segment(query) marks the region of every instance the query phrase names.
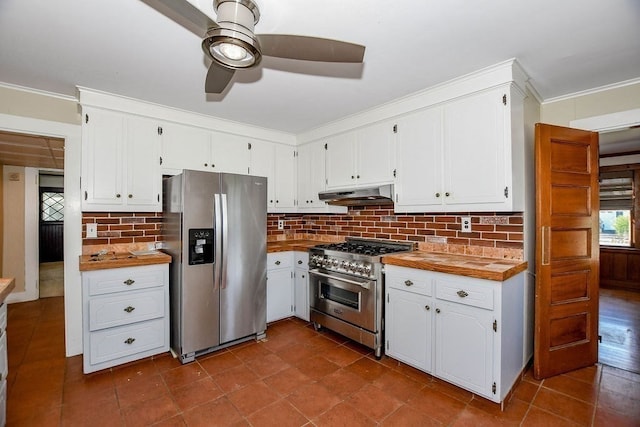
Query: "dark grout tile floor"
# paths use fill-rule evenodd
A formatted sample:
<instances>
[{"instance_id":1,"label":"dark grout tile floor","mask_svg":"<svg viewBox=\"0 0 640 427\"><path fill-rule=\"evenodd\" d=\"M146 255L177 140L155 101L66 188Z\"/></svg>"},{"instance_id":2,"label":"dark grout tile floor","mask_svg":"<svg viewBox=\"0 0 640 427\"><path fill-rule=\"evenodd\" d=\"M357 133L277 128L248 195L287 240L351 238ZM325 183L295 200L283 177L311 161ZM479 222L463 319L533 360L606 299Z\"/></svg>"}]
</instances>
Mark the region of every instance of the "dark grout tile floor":
<instances>
[{"instance_id":1,"label":"dark grout tile floor","mask_svg":"<svg viewBox=\"0 0 640 427\"><path fill-rule=\"evenodd\" d=\"M56 297L9 305L7 326L9 362L7 416L7 426L263 426L441 426L539 426L640 426L640 375L600 365L537 382L527 371L502 412L496 404L386 357L378 362L368 349L328 331L317 332L307 323L293 318L269 325L266 341L245 343L199 358L193 363L182 365L168 353L89 375L82 374L82 356L64 357L64 298Z\"/></svg>"}]
</instances>

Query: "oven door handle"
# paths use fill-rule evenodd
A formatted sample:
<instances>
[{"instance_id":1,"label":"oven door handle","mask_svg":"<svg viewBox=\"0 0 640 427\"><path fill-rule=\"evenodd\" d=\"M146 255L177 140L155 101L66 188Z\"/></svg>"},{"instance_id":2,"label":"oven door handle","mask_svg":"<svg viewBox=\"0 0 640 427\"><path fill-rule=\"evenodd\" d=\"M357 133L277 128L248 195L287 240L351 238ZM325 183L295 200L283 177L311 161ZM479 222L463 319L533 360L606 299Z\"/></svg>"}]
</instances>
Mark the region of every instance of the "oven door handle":
<instances>
[{"instance_id":1,"label":"oven door handle","mask_svg":"<svg viewBox=\"0 0 640 427\"><path fill-rule=\"evenodd\" d=\"M340 277L333 275L323 273L316 270L310 270L309 273L315 275L331 279L348 283L359 286L365 289L370 289L370 285L371 281L363 281L365 282L360 281L352 280Z\"/></svg>"}]
</instances>

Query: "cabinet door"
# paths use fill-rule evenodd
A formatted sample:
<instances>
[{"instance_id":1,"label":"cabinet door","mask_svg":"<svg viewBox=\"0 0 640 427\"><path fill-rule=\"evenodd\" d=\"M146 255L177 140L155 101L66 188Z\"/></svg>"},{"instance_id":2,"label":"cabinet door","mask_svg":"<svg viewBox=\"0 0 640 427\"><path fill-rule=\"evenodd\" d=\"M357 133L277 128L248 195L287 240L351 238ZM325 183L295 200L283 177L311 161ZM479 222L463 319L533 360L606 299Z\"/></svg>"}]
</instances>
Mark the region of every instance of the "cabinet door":
<instances>
[{"instance_id":1,"label":"cabinet door","mask_svg":"<svg viewBox=\"0 0 640 427\"><path fill-rule=\"evenodd\" d=\"M107 210L113 206L125 204L125 197L122 198L124 166L122 161L125 141L125 116L121 114L98 110L84 109L85 117L82 127L82 163L83 211Z\"/></svg>"},{"instance_id":2,"label":"cabinet door","mask_svg":"<svg viewBox=\"0 0 640 427\"><path fill-rule=\"evenodd\" d=\"M507 137L505 133L505 123L508 116L508 108L503 102L504 90L500 89L462 98L444 106L444 134L445 182L444 191L450 195L444 199L446 204L480 204L505 202L506 172L505 154Z\"/></svg>"},{"instance_id":3,"label":"cabinet door","mask_svg":"<svg viewBox=\"0 0 640 427\"><path fill-rule=\"evenodd\" d=\"M325 140L326 148L326 188L331 189L345 187L352 187L357 184L355 168L355 162L356 136L354 131L342 134L333 136Z\"/></svg>"},{"instance_id":4,"label":"cabinet door","mask_svg":"<svg viewBox=\"0 0 640 427\"><path fill-rule=\"evenodd\" d=\"M248 174L250 164L249 145L250 141L248 138L236 135L214 132L212 140L212 153L211 162L212 170L218 172L223 172L241 174Z\"/></svg>"},{"instance_id":5,"label":"cabinet door","mask_svg":"<svg viewBox=\"0 0 640 427\"><path fill-rule=\"evenodd\" d=\"M293 314L293 285L292 270L288 268L268 271L267 288L267 322L272 322L281 319L289 317Z\"/></svg>"},{"instance_id":6,"label":"cabinet door","mask_svg":"<svg viewBox=\"0 0 640 427\"><path fill-rule=\"evenodd\" d=\"M396 187L397 201L395 205L395 211L416 211L425 206L442 205L444 197L442 186L442 109L438 107L409 114L398 119L397 124L396 144L397 152L397 168Z\"/></svg>"},{"instance_id":7,"label":"cabinet door","mask_svg":"<svg viewBox=\"0 0 640 427\"><path fill-rule=\"evenodd\" d=\"M386 305L385 328L387 344L387 355L430 373L432 369L431 351L432 347L432 298L417 294L388 288Z\"/></svg>"},{"instance_id":8,"label":"cabinet door","mask_svg":"<svg viewBox=\"0 0 640 427\"><path fill-rule=\"evenodd\" d=\"M294 306L295 316L309 322L309 317L308 282L308 268L296 268L294 274L295 278L294 289Z\"/></svg>"},{"instance_id":9,"label":"cabinet door","mask_svg":"<svg viewBox=\"0 0 640 427\"><path fill-rule=\"evenodd\" d=\"M210 150L211 132L205 129L169 123L162 124L161 146L162 148L162 169L172 169L176 174L183 169L199 170L206 171L211 170L210 165Z\"/></svg>"},{"instance_id":10,"label":"cabinet door","mask_svg":"<svg viewBox=\"0 0 640 427\"><path fill-rule=\"evenodd\" d=\"M325 156L324 143L320 141L298 146L297 164L298 176L298 208L306 210L318 210L325 207L325 203L320 201L317 194L325 189Z\"/></svg>"},{"instance_id":11,"label":"cabinet door","mask_svg":"<svg viewBox=\"0 0 640 427\"><path fill-rule=\"evenodd\" d=\"M494 350L493 311L452 303L438 301L436 305L435 324L435 348L436 352L435 367L435 375L469 390L474 391L488 398L493 398L492 388L493 378L493 364Z\"/></svg>"},{"instance_id":12,"label":"cabinet door","mask_svg":"<svg viewBox=\"0 0 640 427\"><path fill-rule=\"evenodd\" d=\"M274 171L275 208L291 208L295 207L296 185L296 168L295 147L286 145L276 144L275 147L275 173Z\"/></svg>"},{"instance_id":13,"label":"cabinet door","mask_svg":"<svg viewBox=\"0 0 640 427\"><path fill-rule=\"evenodd\" d=\"M161 211L161 193L162 177L160 169L160 141L157 128L157 123L153 120L136 117L129 117L127 121L126 144L126 204L129 208L137 208L152 211Z\"/></svg>"},{"instance_id":14,"label":"cabinet door","mask_svg":"<svg viewBox=\"0 0 640 427\"><path fill-rule=\"evenodd\" d=\"M395 159L393 131L393 124L388 122L382 122L357 130L356 176L358 185L363 186L374 185L386 183L392 183L394 180L393 172L395 167Z\"/></svg>"},{"instance_id":15,"label":"cabinet door","mask_svg":"<svg viewBox=\"0 0 640 427\"><path fill-rule=\"evenodd\" d=\"M250 155L250 166L249 173L250 175L267 177L267 184L268 188L267 195L267 206L272 208L275 204L274 165L274 144L266 141L256 141L251 144Z\"/></svg>"}]
</instances>

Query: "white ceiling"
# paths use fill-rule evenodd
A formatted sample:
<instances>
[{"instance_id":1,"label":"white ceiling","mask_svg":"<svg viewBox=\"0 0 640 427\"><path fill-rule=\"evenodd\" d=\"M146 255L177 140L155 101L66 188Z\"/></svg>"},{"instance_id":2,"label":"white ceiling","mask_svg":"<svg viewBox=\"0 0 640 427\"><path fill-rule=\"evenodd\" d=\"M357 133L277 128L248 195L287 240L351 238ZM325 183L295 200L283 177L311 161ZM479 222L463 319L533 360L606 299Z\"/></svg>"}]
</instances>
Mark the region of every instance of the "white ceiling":
<instances>
[{"instance_id":1,"label":"white ceiling","mask_svg":"<svg viewBox=\"0 0 640 427\"><path fill-rule=\"evenodd\" d=\"M516 57L531 78L531 82L543 100L640 77L640 0L538 0L534 1L514 0L262 0L258 2L262 16L255 33L288 33L333 38L366 45L364 65L324 64L265 58L258 70L238 72L228 91L220 96L204 95L204 83L208 62L200 47L201 38L139 0L0 0L0 82L74 96L77 85L276 130L298 133L508 59ZM212 11L212 6L205 1L202 6Z\"/></svg>"}]
</instances>

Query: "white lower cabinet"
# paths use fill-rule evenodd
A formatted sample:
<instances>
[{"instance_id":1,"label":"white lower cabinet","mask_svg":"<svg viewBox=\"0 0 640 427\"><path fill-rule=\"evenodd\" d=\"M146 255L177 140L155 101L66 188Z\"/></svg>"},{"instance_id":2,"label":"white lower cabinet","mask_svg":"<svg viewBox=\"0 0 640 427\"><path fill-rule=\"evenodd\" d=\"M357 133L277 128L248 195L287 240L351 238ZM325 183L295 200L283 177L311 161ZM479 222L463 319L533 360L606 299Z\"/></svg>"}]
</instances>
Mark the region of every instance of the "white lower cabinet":
<instances>
[{"instance_id":1,"label":"white lower cabinet","mask_svg":"<svg viewBox=\"0 0 640 427\"><path fill-rule=\"evenodd\" d=\"M524 272L502 282L388 265L385 266L387 291L385 329L388 355L399 360L495 402L502 402L525 365L522 357L524 345L523 333L524 311Z\"/></svg>"},{"instance_id":2,"label":"white lower cabinet","mask_svg":"<svg viewBox=\"0 0 640 427\"><path fill-rule=\"evenodd\" d=\"M293 301L294 289L294 283L292 267L293 265L293 252L277 252L267 254L267 323L292 316L294 312L294 305Z\"/></svg>"},{"instance_id":3,"label":"white lower cabinet","mask_svg":"<svg viewBox=\"0 0 640 427\"><path fill-rule=\"evenodd\" d=\"M386 281L387 290L385 323L386 343L386 351L387 355L426 372L432 372L432 326L433 322L432 313L433 308L432 287L432 281L419 272L406 269L396 272L396 267L392 267L393 275L388 270Z\"/></svg>"},{"instance_id":4,"label":"white lower cabinet","mask_svg":"<svg viewBox=\"0 0 640 427\"><path fill-rule=\"evenodd\" d=\"M308 261L309 257L307 252L294 251L294 312L295 316L304 320L309 321L309 294Z\"/></svg>"},{"instance_id":5,"label":"white lower cabinet","mask_svg":"<svg viewBox=\"0 0 640 427\"><path fill-rule=\"evenodd\" d=\"M308 253L300 251L272 252L267 255L267 323L293 316L309 321L308 280Z\"/></svg>"},{"instance_id":6,"label":"white lower cabinet","mask_svg":"<svg viewBox=\"0 0 640 427\"><path fill-rule=\"evenodd\" d=\"M108 269L82 272L83 300L83 322L84 372L88 373L169 351L169 297L168 264L142 266Z\"/></svg>"}]
</instances>

